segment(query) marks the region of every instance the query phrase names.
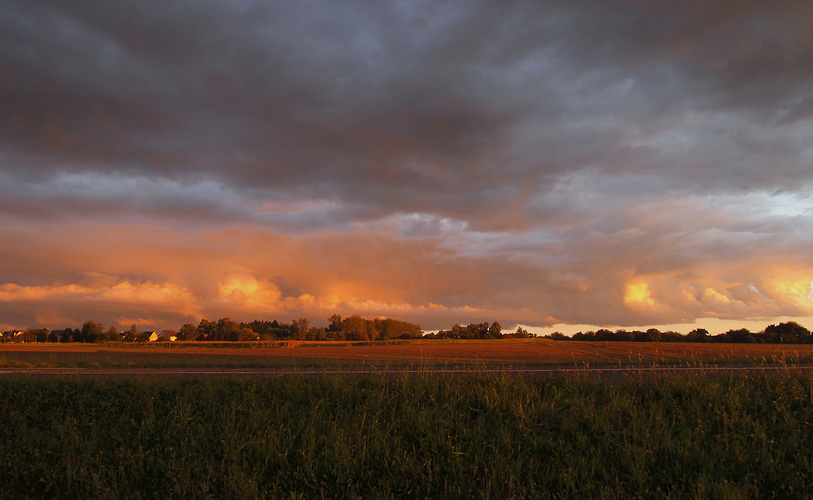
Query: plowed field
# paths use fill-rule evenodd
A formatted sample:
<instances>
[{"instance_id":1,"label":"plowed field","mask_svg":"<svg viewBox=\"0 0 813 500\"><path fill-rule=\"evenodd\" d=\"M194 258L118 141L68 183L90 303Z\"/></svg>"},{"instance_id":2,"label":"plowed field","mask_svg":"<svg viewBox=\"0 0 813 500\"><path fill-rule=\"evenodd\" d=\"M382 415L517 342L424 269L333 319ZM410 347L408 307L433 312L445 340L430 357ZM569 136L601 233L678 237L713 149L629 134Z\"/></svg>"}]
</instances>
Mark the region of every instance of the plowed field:
<instances>
[{"instance_id":1,"label":"plowed field","mask_svg":"<svg viewBox=\"0 0 813 500\"><path fill-rule=\"evenodd\" d=\"M605 365L744 364L809 363L813 360L813 345L586 342L559 342L534 339L528 340L454 341L416 341L390 344L308 343L289 342L239 348L221 344L158 344L115 346L110 345L0 344L0 367L58 367L63 366L86 367L136 367L140 366L213 367L334 366L379 365L447 365L529 366L552 365L566 366Z\"/></svg>"}]
</instances>

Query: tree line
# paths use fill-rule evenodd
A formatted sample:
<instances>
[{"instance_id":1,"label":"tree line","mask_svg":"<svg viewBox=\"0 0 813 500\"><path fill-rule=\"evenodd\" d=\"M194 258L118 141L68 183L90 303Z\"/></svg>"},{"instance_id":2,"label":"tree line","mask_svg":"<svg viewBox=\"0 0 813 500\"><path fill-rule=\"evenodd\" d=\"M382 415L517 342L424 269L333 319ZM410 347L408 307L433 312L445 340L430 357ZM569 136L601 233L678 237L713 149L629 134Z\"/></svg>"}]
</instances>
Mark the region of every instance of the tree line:
<instances>
[{"instance_id":1,"label":"tree line","mask_svg":"<svg viewBox=\"0 0 813 500\"><path fill-rule=\"evenodd\" d=\"M497 322L490 323L484 322L482 323L473 323L466 326L457 324L448 330L440 330L437 332L424 335L423 338L428 339L467 339L471 340L476 339L524 338L531 338L536 336L517 326L516 331L511 333L502 333L502 326Z\"/></svg>"},{"instance_id":2,"label":"tree line","mask_svg":"<svg viewBox=\"0 0 813 500\"><path fill-rule=\"evenodd\" d=\"M300 318L287 323L280 323L276 321L255 320L248 323L237 323L226 318L213 322L202 320L197 327L188 323L182 326L179 332L183 338L201 341L266 340L349 341L365 341L418 338L423 337L423 331L420 325L389 318L364 319L359 314L343 318L335 313L329 318L327 327L312 327L308 318Z\"/></svg>"},{"instance_id":3,"label":"tree line","mask_svg":"<svg viewBox=\"0 0 813 500\"><path fill-rule=\"evenodd\" d=\"M25 330L11 331L2 334L1 342L42 342L65 343L75 342L84 343L115 342L147 342L153 340L201 341L270 341L277 340L338 341L366 341L421 338L424 333L420 325L389 318L364 319L358 314L343 318L335 314L328 318L328 327L312 327L308 318L300 318L287 323L281 323L277 321L256 320L249 322L237 322L227 317L212 321L202 318L198 324L185 323L177 330L164 330L161 337L156 331L140 331L135 324L128 330L120 331L114 327L107 329L99 322L87 321L79 328L67 328L54 330L29 328Z\"/></svg>"},{"instance_id":4,"label":"tree line","mask_svg":"<svg viewBox=\"0 0 813 500\"><path fill-rule=\"evenodd\" d=\"M813 337L810 330L794 321L768 325L763 332L752 332L745 328L737 329L732 329L717 335L711 335L707 330L702 328L693 330L685 335L672 331L662 332L654 328L643 331L612 330L602 329L596 331L578 332L571 337L558 332L545 336L545 338L564 341L614 341L637 342L695 342L730 343L813 343Z\"/></svg>"},{"instance_id":5,"label":"tree line","mask_svg":"<svg viewBox=\"0 0 813 500\"><path fill-rule=\"evenodd\" d=\"M287 340L322 341L375 341L397 339L472 339L532 338L537 336L520 327L509 333L503 333L501 325L497 322L472 323L468 325L455 324L451 329L425 334L420 325L389 318L366 319L356 314L346 317L335 314L329 318L327 327L312 327L308 318L299 318L285 324L277 321L255 320L248 322L236 322L227 317L212 321L202 318L198 324L186 323L177 330L165 330L163 338L153 331L140 331L135 324L125 332L112 327L105 329L101 322L87 321L78 328L68 328L51 330L31 328L3 333L0 342L51 342L55 343L143 342L154 340L204 341L264 341ZM811 331L796 322L791 321L769 325L763 332L750 332L747 328L735 329L713 336L705 328L695 329L685 335L674 331L662 332L655 328L634 331L601 329L595 331L579 332L570 337L557 331L542 338L561 341L685 342L746 343L813 343Z\"/></svg>"}]
</instances>

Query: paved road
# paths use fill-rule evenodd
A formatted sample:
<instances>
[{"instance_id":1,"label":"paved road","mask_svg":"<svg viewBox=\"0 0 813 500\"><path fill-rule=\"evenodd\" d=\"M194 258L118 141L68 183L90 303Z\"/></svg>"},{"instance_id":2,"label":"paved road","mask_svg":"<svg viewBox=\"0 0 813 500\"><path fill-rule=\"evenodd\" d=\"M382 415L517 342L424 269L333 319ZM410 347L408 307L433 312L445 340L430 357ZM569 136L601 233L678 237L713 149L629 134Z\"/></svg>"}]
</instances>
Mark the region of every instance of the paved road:
<instances>
[{"instance_id":1,"label":"paved road","mask_svg":"<svg viewBox=\"0 0 813 500\"><path fill-rule=\"evenodd\" d=\"M789 371L796 372L813 371L813 364L803 365L768 365L764 366L744 365L694 366L681 365L677 366L601 366L590 367L554 366L530 367L500 366L407 367L367 368L181 368L0 368L0 377L20 376L31 377L55 377L126 378L130 377L185 378L256 377L292 375L347 375L374 374L392 376L426 374L489 374L510 373L534 376L569 375L590 374L610 376L627 375L638 373L756 373Z\"/></svg>"}]
</instances>

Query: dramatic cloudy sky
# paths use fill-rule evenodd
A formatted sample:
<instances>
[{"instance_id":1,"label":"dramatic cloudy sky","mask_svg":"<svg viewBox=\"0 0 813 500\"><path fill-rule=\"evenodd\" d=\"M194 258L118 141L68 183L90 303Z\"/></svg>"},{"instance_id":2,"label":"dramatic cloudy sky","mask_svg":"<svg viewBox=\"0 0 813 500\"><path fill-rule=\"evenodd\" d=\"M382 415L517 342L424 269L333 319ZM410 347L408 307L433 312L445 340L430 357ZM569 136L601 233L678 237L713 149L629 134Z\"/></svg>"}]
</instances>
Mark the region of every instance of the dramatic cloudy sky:
<instances>
[{"instance_id":1,"label":"dramatic cloudy sky","mask_svg":"<svg viewBox=\"0 0 813 500\"><path fill-rule=\"evenodd\" d=\"M310 318L316 325L332 314L392 317L420 323L427 330L486 320L543 329L585 325L631 328L648 325L762 325L791 317L813 328L813 8L809 0L713 2L703 1L430 1L0 0L0 326L65 327L91 319L109 325L166 328L227 316L237 320Z\"/></svg>"}]
</instances>

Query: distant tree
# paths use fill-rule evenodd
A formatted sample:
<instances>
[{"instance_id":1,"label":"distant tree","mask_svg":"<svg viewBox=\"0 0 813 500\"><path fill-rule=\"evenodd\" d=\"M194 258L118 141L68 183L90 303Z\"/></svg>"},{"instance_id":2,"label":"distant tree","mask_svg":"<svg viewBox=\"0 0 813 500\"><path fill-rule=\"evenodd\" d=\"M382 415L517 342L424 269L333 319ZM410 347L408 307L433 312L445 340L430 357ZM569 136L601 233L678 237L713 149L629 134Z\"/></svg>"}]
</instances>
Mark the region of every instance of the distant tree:
<instances>
[{"instance_id":1,"label":"distant tree","mask_svg":"<svg viewBox=\"0 0 813 500\"><path fill-rule=\"evenodd\" d=\"M82 342L91 343L97 342L104 337L104 329L102 324L91 321L86 321L82 326L81 334Z\"/></svg>"},{"instance_id":2,"label":"distant tree","mask_svg":"<svg viewBox=\"0 0 813 500\"><path fill-rule=\"evenodd\" d=\"M177 334L177 340L181 341L192 340L196 339L198 334L197 329L193 324L189 323L185 323L180 329Z\"/></svg>"},{"instance_id":3,"label":"distant tree","mask_svg":"<svg viewBox=\"0 0 813 500\"><path fill-rule=\"evenodd\" d=\"M592 331L584 332L580 331L573 335L572 339L578 341L592 341L596 340L596 333Z\"/></svg>"},{"instance_id":4,"label":"distant tree","mask_svg":"<svg viewBox=\"0 0 813 500\"><path fill-rule=\"evenodd\" d=\"M341 330L344 334L347 340L373 340L377 336L372 323L356 314L353 315L342 320Z\"/></svg>"},{"instance_id":5,"label":"distant tree","mask_svg":"<svg viewBox=\"0 0 813 500\"><path fill-rule=\"evenodd\" d=\"M806 343L811 341L811 332L797 322L791 321L768 326L764 332L765 341L777 343Z\"/></svg>"},{"instance_id":6,"label":"distant tree","mask_svg":"<svg viewBox=\"0 0 813 500\"><path fill-rule=\"evenodd\" d=\"M420 338L423 333L420 325L398 320L386 318L382 319L373 319L373 330L378 333L376 338L381 340L399 338L399 339L416 338Z\"/></svg>"},{"instance_id":7,"label":"distant tree","mask_svg":"<svg viewBox=\"0 0 813 500\"><path fill-rule=\"evenodd\" d=\"M517 326L517 328L514 333L508 334L508 336L516 338L531 338L532 336L528 331L524 329L520 326ZM551 338L553 337L549 337L547 338Z\"/></svg>"},{"instance_id":8,"label":"distant tree","mask_svg":"<svg viewBox=\"0 0 813 500\"><path fill-rule=\"evenodd\" d=\"M314 341L322 341L327 340L327 333L325 328L321 327L313 327L309 329L305 340Z\"/></svg>"},{"instance_id":9,"label":"distant tree","mask_svg":"<svg viewBox=\"0 0 813 500\"><path fill-rule=\"evenodd\" d=\"M49 334L48 330L43 328L37 329L31 329L31 341L36 342L46 342Z\"/></svg>"},{"instance_id":10,"label":"distant tree","mask_svg":"<svg viewBox=\"0 0 813 500\"><path fill-rule=\"evenodd\" d=\"M476 333L477 325L471 324L466 327L459 324L454 324L448 335L449 338L458 339L471 339L476 338ZM439 332L440 335L444 332Z\"/></svg>"},{"instance_id":11,"label":"distant tree","mask_svg":"<svg viewBox=\"0 0 813 500\"><path fill-rule=\"evenodd\" d=\"M595 332L595 341L612 341L616 340L615 333L607 329L600 329Z\"/></svg>"},{"instance_id":12,"label":"distant tree","mask_svg":"<svg viewBox=\"0 0 813 500\"><path fill-rule=\"evenodd\" d=\"M703 328L699 329L695 329L689 332L686 336L686 340L690 342L709 342L709 331Z\"/></svg>"},{"instance_id":13,"label":"distant tree","mask_svg":"<svg viewBox=\"0 0 813 500\"><path fill-rule=\"evenodd\" d=\"M104 335L105 339L109 341L120 341L124 339L118 329L113 326L111 326Z\"/></svg>"},{"instance_id":14,"label":"distant tree","mask_svg":"<svg viewBox=\"0 0 813 500\"><path fill-rule=\"evenodd\" d=\"M436 334L432 335L424 336L424 338L437 338L442 339L446 338L455 339L476 339L499 338L502 336L501 331L501 327L499 323L495 322L490 325L486 322L481 323L472 323L466 326L456 324L449 330L439 330Z\"/></svg>"},{"instance_id":15,"label":"distant tree","mask_svg":"<svg viewBox=\"0 0 813 500\"><path fill-rule=\"evenodd\" d=\"M60 343L66 343L73 342L74 340L74 333L73 329L69 328L64 328L61 332L59 340Z\"/></svg>"},{"instance_id":16,"label":"distant tree","mask_svg":"<svg viewBox=\"0 0 813 500\"><path fill-rule=\"evenodd\" d=\"M342 330L342 326L343 324L341 315L334 314L328 318L329 325L326 329L327 332L338 332Z\"/></svg>"},{"instance_id":17,"label":"distant tree","mask_svg":"<svg viewBox=\"0 0 813 500\"><path fill-rule=\"evenodd\" d=\"M615 341L628 342L635 340L635 338L633 334L623 329L619 329L614 332Z\"/></svg>"},{"instance_id":18,"label":"distant tree","mask_svg":"<svg viewBox=\"0 0 813 500\"><path fill-rule=\"evenodd\" d=\"M684 336L679 333L672 331L666 331L661 333L661 342L682 342L686 340Z\"/></svg>"},{"instance_id":19,"label":"distant tree","mask_svg":"<svg viewBox=\"0 0 813 500\"><path fill-rule=\"evenodd\" d=\"M438 330L435 335L435 338L441 339L452 338L452 339L456 338L460 338L462 328L459 324L455 324L450 330Z\"/></svg>"},{"instance_id":20,"label":"distant tree","mask_svg":"<svg viewBox=\"0 0 813 500\"><path fill-rule=\"evenodd\" d=\"M133 324L129 330L125 332L123 337L124 341L129 342L135 342L139 334L136 324Z\"/></svg>"},{"instance_id":21,"label":"distant tree","mask_svg":"<svg viewBox=\"0 0 813 500\"><path fill-rule=\"evenodd\" d=\"M663 340L664 334L659 330L655 328L650 328L645 331L647 342L659 342Z\"/></svg>"},{"instance_id":22,"label":"distant tree","mask_svg":"<svg viewBox=\"0 0 813 500\"><path fill-rule=\"evenodd\" d=\"M340 329L333 329L329 326L325 331L326 340L335 341L341 341L346 340L345 332Z\"/></svg>"},{"instance_id":23,"label":"distant tree","mask_svg":"<svg viewBox=\"0 0 813 500\"><path fill-rule=\"evenodd\" d=\"M272 340L292 338L294 334L292 329L292 325L285 324L281 324L276 320L271 321L255 320L249 323L241 323L240 328L249 328L258 335L260 340Z\"/></svg>"},{"instance_id":24,"label":"distant tree","mask_svg":"<svg viewBox=\"0 0 813 500\"><path fill-rule=\"evenodd\" d=\"M237 340L245 342L250 341L259 340L259 335L249 328L240 327L237 332Z\"/></svg>"},{"instance_id":25,"label":"distant tree","mask_svg":"<svg viewBox=\"0 0 813 500\"><path fill-rule=\"evenodd\" d=\"M209 321L205 319L201 319L197 328L198 335L196 340L202 341L211 340L215 340L214 336L216 328L216 324Z\"/></svg>"},{"instance_id":26,"label":"distant tree","mask_svg":"<svg viewBox=\"0 0 813 500\"><path fill-rule=\"evenodd\" d=\"M235 341L239 340L240 328L239 324L227 317L224 317L216 321L214 336L212 340L221 341Z\"/></svg>"},{"instance_id":27,"label":"distant tree","mask_svg":"<svg viewBox=\"0 0 813 500\"><path fill-rule=\"evenodd\" d=\"M293 333L293 338L300 340L305 340L308 334L310 327L310 321L306 318L303 317L292 321L291 330Z\"/></svg>"},{"instance_id":28,"label":"distant tree","mask_svg":"<svg viewBox=\"0 0 813 500\"><path fill-rule=\"evenodd\" d=\"M721 338L720 340L724 342L741 343L755 343L757 340L754 334L747 329L743 328L736 330L730 330L720 336Z\"/></svg>"}]
</instances>

